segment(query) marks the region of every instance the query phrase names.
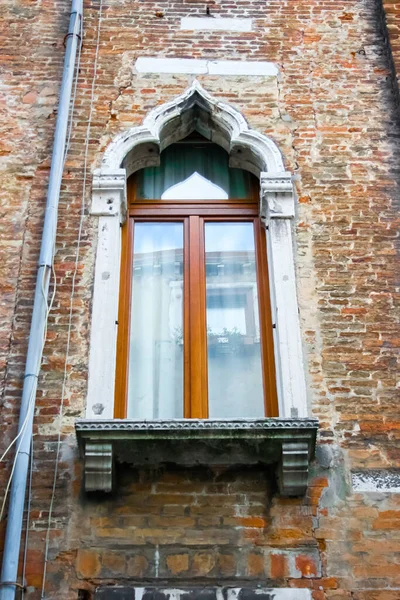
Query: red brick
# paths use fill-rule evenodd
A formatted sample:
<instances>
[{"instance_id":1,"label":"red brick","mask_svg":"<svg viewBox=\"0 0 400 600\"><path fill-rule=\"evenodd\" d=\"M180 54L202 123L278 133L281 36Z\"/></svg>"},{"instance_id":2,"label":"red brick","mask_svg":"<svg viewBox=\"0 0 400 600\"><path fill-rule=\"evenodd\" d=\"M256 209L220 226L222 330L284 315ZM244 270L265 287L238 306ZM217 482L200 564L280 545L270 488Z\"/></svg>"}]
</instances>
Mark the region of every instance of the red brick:
<instances>
[{"instance_id":1,"label":"red brick","mask_svg":"<svg viewBox=\"0 0 400 600\"><path fill-rule=\"evenodd\" d=\"M271 578L282 578L287 575L287 563L285 555L281 554L271 554Z\"/></svg>"},{"instance_id":2,"label":"red brick","mask_svg":"<svg viewBox=\"0 0 400 600\"><path fill-rule=\"evenodd\" d=\"M166 560L168 568L172 575L176 575L180 574L189 570L189 558L188 554L178 554L176 555L172 555L168 556Z\"/></svg>"},{"instance_id":3,"label":"red brick","mask_svg":"<svg viewBox=\"0 0 400 600\"><path fill-rule=\"evenodd\" d=\"M101 566L99 553L96 551L88 549L80 549L77 554L76 565L76 569L78 577L87 578L92 578L97 576L100 572Z\"/></svg>"}]
</instances>

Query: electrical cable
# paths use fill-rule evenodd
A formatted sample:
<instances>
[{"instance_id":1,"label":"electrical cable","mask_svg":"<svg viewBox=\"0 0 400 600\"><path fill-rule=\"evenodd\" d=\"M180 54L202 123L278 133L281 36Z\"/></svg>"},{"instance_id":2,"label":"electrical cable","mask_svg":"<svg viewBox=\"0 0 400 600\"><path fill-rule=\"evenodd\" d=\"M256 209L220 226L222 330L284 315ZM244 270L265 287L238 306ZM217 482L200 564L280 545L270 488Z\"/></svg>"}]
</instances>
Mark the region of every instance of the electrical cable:
<instances>
[{"instance_id":1,"label":"electrical cable","mask_svg":"<svg viewBox=\"0 0 400 600\"><path fill-rule=\"evenodd\" d=\"M35 396L33 387L31 393L28 403L26 414L22 425L17 435L9 445L0 459L0 463L2 461L13 444L21 437L14 456L12 469L6 486L1 508L0 513L0 523L2 520L7 500L8 494L15 468L16 462L23 439L23 435L26 429L27 424L30 417L31 410L33 409ZM49 313L52 307L55 295L55 285L54 288L50 303L48 305L46 300L47 307L46 311L45 326L42 344L41 356L44 348L47 331L47 321ZM36 368L36 373L30 374L30 376L38 377L40 368L40 363ZM44 282L45 272L43 272L42 287L42 291L44 294L43 284Z\"/></svg>"},{"instance_id":2,"label":"electrical cable","mask_svg":"<svg viewBox=\"0 0 400 600\"><path fill-rule=\"evenodd\" d=\"M71 339L71 335L73 311L73 304L75 292L76 278L78 271L82 233L85 214L85 198L87 175L87 160L91 127L93 112L93 105L95 85L96 80L100 37L102 18L103 0L100 0L99 7L99 13L97 29L96 48L94 63L94 70L91 89L90 108L85 140L82 190L81 201L81 208L75 262L73 275L69 308L69 321L67 337L67 343L60 405L59 414L59 425L53 482L48 518L45 546L43 576L42 582L41 599L44 599L47 570L51 522L55 497L58 473L59 457L61 445L61 428L64 402L67 380L67 371ZM81 25L83 29L83 18Z\"/></svg>"},{"instance_id":3,"label":"electrical cable","mask_svg":"<svg viewBox=\"0 0 400 600\"><path fill-rule=\"evenodd\" d=\"M18 433L11 442L3 453L0 459L0 463L2 462L7 454L11 448L23 434L25 430L30 411L31 406L33 399L33 393L31 393L28 404L26 415L23 423ZM46 322L43 342L42 351L44 347L44 342L47 332L47 319L49 312L49 307L47 307L46 316ZM38 377L40 368L40 365L38 365L35 373L29 374L24 376L31 376ZM0 521L1 523L3 510L2 508L0 515ZM45 273L43 271L42 288L43 292L43 282ZM18 449L15 455L14 462L18 453ZM3 500L3 507L4 509L4 504L5 500ZM47 299L46 304L47 306Z\"/></svg>"},{"instance_id":4,"label":"electrical cable","mask_svg":"<svg viewBox=\"0 0 400 600\"><path fill-rule=\"evenodd\" d=\"M28 492L26 518L25 540L24 547L23 567L22 572L22 585L24 586L21 591L21 600L23 600L25 595L26 568L27 560L28 543L29 539L29 529L30 519L31 501L32 480L33 466L33 436L31 439L30 462L30 466L28 488Z\"/></svg>"},{"instance_id":5,"label":"electrical cable","mask_svg":"<svg viewBox=\"0 0 400 600\"><path fill-rule=\"evenodd\" d=\"M14 444L21 438L16 450L10 475L6 487L0 511L0 522L2 521L10 487L15 469L17 459L21 445L23 436L33 407L35 398L34 390L33 388L29 399L25 418L21 427L18 433L14 438L0 457L0 463L2 462ZM83 16L81 20L80 41L78 48L78 55L75 72L74 89L70 105L69 116L69 125L66 144L64 150L63 166L65 167L65 163L70 146L72 128L79 73L82 44L83 28ZM44 287L44 281L46 273L44 269L41 289L47 307L46 312L43 340L40 355L42 357L47 335L49 314L52 308L56 292L56 277L53 263L50 268L54 284L50 303L48 303ZM28 505L30 513L32 478L32 466L33 440L32 438L31 446L29 487L28 490ZM28 518L26 528L25 545L23 567L23 571L25 574L26 567L29 517ZM30 374L30 376L39 377L41 365L39 363L35 373Z\"/></svg>"},{"instance_id":6,"label":"electrical cable","mask_svg":"<svg viewBox=\"0 0 400 600\"><path fill-rule=\"evenodd\" d=\"M72 133L73 117L74 110L76 97L78 80L79 74L82 44L83 28L83 17L81 20L80 43L78 47L78 53L77 64L75 72L74 90L70 105L69 127L68 129L67 140L64 153L64 159L63 163L64 167L70 146L71 134ZM24 423L19 432L12 441L3 453L0 458L0 463L2 462L9 451L14 444L22 434L25 423ZM44 338L46 338L47 332L47 319L46 317L45 326L45 334ZM53 296L53 300L55 293L55 289L54 287ZM38 376L40 368L39 370L35 376ZM53 275L55 270L52 267ZM44 295L43 287L42 283L42 290ZM48 317L48 311L47 314Z\"/></svg>"}]
</instances>

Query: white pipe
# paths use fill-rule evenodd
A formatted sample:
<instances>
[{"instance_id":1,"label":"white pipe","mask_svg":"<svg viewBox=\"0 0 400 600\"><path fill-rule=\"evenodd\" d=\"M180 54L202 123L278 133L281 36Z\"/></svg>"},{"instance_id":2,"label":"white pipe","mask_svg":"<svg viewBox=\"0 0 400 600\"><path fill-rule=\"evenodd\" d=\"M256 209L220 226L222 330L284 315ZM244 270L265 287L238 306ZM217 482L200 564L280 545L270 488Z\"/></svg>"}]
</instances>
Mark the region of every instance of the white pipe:
<instances>
[{"instance_id":1,"label":"white pipe","mask_svg":"<svg viewBox=\"0 0 400 600\"><path fill-rule=\"evenodd\" d=\"M12 481L0 586L0 600L14 600L17 584L18 565L27 478L30 458L33 420L38 378L42 357L48 310L47 303L56 236L58 207L64 163L64 157L72 89L77 51L80 41L83 8L81 0L72 0L68 34L66 38L66 48L63 73L48 189L44 223L35 292L32 318L26 363L19 422L16 461Z\"/></svg>"}]
</instances>

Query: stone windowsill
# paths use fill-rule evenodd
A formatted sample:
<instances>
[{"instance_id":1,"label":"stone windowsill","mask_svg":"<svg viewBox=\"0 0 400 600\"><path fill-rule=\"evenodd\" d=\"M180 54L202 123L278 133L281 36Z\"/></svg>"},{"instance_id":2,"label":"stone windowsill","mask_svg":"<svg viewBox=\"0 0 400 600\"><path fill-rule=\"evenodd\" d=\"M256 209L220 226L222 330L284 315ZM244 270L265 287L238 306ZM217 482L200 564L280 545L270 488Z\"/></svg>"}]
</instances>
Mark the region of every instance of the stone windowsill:
<instances>
[{"instance_id":1,"label":"stone windowsill","mask_svg":"<svg viewBox=\"0 0 400 600\"><path fill-rule=\"evenodd\" d=\"M311 418L267 418L263 419L181 419L144 421L128 419L98 420L80 419L76 421L76 432L80 448L85 464L85 490L111 492L113 485L113 466L115 461L128 463L137 467L158 465L164 463L173 463L188 466L203 464L212 465L239 465L260 464L274 466L269 472L277 476L281 494L289 496L302 495L306 492L309 462L314 455L318 421Z\"/></svg>"}]
</instances>

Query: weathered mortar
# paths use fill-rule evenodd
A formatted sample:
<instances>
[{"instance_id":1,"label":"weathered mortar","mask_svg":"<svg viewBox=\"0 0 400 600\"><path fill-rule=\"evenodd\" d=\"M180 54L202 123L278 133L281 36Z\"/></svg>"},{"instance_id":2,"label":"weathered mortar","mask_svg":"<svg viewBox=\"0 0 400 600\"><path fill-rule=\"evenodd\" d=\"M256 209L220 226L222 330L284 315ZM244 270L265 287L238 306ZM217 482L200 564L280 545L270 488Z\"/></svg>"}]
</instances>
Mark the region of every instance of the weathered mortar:
<instances>
[{"instance_id":1,"label":"weathered mortar","mask_svg":"<svg viewBox=\"0 0 400 600\"><path fill-rule=\"evenodd\" d=\"M256 129L269 135L281 148L287 169L295 173L299 200L296 239L299 305L304 339L310 404L321 421L321 441L333 449L329 470L316 465L306 499L279 500L263 470L217 472L173 470L151 473L121 468L117 497L88 499L81 494L81 469L72 432L74 419L82 414L85 402L92 283L97 223L85 215L75 292L62 433L63 443L51 537L48 597L77 598L77 589L93 589L98 582L157 581L247 581L310 587L316 599L392 600L399 590L399 500L395 494L351 494L349 469L396 467L399 463L399 430L396 367L399 327L396 306L396 263L398 140L396 96L393 92L393 64L399 73L398 7L385 1L393 62L389 60L376 0L307 0L226 2L210 5L213 15L254 18L252 32L180 31L179 18L205 14L203 2L115 2L104 3L88 156L88 171L98 166L107 143L121 130L141 123L150 109L177 96L191 83L191 75L136 75L133 66L138 56L256 60L270 60L280 67L279 79L199 76L199 81L212 95L234 105ZM1 36L7 49L1 79L2 264L1 343L3 442L7 445L15 434L29 327L36 264L41 231L69 2L32 4L9 2ZM57 291L50 321L37 405L30 542L26 575L31 598L39 597L56 443L82 190L84 152L95 58L99 3L88 2L85 7L85 35L72 136L63 184L56 261ZM2 465L1 484L5 482L10 468ZM90 180L89 172L85 200L88 207Z\"/></svg>"}]
</instances>

